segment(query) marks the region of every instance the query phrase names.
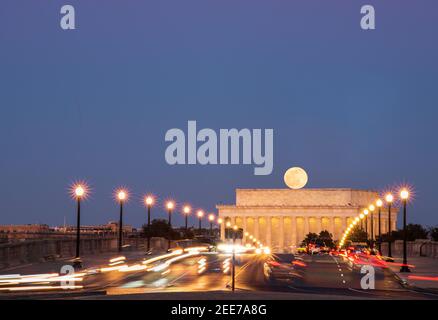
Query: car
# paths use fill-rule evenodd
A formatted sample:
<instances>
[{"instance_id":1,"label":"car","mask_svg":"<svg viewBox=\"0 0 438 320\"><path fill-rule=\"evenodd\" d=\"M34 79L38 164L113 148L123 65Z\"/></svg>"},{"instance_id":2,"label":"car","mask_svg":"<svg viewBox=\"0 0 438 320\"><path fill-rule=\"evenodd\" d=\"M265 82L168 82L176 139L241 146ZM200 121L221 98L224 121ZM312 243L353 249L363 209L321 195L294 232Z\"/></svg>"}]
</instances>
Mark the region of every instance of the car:
<instances>
[{"instance_id":1,"label":"car","mask_svg":"<svg viewBox=\"0 0 438 320\"><path fill-rule=\"evenodd\" d=\"M317 254L321 252L321 248L316 246L313 246L309 248L309 253L313 255L313 254Z\"/></svg>"},{"instance_id":2,"label":"car","mask_svg":"<svg viewBox=\"0 0 438 320\"><path fill-rule=\"evenodd\" d=\"M264 276L266 281L273 282L292 282L297 279L302 277L300 274L300 272L305 265L302 259L295 258L294 254L274 254L276 255L271 255L269 259L265 262L263 266L263 270Z\"/></svg>"},{"instance_id":3,"label":"car","mask_svg":"<svg viewBox=\"0 0 438 320\"><path fill-rule=\"evenodd\" d=\"M303 254L307 253L307 248L305 247L300 247L296 249L296 252L299 254Z\"/></svg>"}]
</instances>

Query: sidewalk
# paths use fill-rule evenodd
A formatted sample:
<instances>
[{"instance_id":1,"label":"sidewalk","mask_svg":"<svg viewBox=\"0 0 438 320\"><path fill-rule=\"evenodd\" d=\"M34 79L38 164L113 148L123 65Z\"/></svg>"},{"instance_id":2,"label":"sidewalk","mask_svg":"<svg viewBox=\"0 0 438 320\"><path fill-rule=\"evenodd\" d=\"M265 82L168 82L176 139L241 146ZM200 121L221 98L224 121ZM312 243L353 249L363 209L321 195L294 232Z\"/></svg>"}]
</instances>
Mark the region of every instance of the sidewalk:
<instances>
[{"instance_id":1,"label":"sidewalk","mask_svg":"<svg viewBox=\"0 0 438 320\"><path fill-rule=\"evenodd\" d=\"M429 289L438 290L438 259L431 258L427 257L408 257L408 264L410 267L411 273L400 273L400 264L402 264L402 257L394 257L395 262L393 265L389 264L390 269L401 279L405 281L410 286L419 288L424 289Z\"/></svg>"}]
</instances>

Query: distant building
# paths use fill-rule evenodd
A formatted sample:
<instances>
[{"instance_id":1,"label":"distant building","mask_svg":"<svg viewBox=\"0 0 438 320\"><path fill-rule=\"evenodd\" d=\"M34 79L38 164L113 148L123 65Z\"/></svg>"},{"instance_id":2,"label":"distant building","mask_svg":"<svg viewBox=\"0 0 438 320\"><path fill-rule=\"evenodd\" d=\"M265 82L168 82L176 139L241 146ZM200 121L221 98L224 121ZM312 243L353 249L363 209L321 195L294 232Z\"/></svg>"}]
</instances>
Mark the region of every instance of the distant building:
<instances>
[{"instance_id":1,"label":"distant building","mask_svg":"<svg viewBox=\"0 0 438 320\"><path fill-rule=\"evenodd\" d=\"M77 231L76 226L63 226L51 227L46 224L30 224L26 225L0 225L0 242L31 239L42 239L53 238L74 237ZM81 225L80 230L81 234L88 237L99 236L116 236L118 231L118 223L111 221L103 225ZM123 228L124 235L131 235L137 231L130 225L124 225Z\"/></svg>"},{"instance_id":2,"label":"distant building","mask_svg":"<svg viewBox=\"0 0 438 320\"><path fill-rule=\"evenodd\" d=\"M44 224L28 224L24 225L0 225L0 232L3 233L47 233L53 231L48 225Z\"/></svg>"},{"instance_id":3,"label":"distant building","mask_svg":"<svg viewBox=\"0 0 438 320\"><path fill-rule=\"evenodd\" d=\"M92 234L109 234L114 233L114 234L118 232L118 222L111 221L106 224L102 225L84 225L80 226L81 233ZM54 228L57 232L68 233L75 233L77 229L76 226L63 226L59 227ZM135 229L130 225L123 225L123 231L126 233L130 233L135 232Z\"/></svg>"}]
</instances>

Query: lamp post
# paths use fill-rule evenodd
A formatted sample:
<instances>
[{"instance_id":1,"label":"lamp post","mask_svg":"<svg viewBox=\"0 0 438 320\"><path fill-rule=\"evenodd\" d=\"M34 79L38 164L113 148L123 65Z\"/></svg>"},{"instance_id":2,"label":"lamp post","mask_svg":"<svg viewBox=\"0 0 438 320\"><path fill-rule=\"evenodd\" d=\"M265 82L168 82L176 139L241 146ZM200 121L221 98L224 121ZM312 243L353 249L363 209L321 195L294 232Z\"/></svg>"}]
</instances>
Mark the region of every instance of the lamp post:
<instances>
[{"instance_id":1,"label":"lamp post","mask_svg":"<svg viewBox=\"0 0 438 320\"><path fill-rule=\"evenodd\" d=\"M123 243L123 205L124 203L127 199L128 195L126 190L122 189L118 190L116 195L120 205L119 220L119 230L118 247L118 251L121 252L122 251Z\"/></svg>"},{"instance_id":2,"label":"lamp post","mask_svg":"<svg viewBox=\"0 0 438 320\"><path fill-rule=\"evenodd\" d=\"M74 197L76 198L77 206L77 220L76 241L76 245L75 266L79 267L81 266L80 255L80 222L81 204L81 200L86 197L87 189L87 187L83 184L78 184L74 186L73 187Z\"/></svg>"},{"instance_id":3,"label":"lamp post","mask_svg":"<svg viewBox=\"0 0 438 320\"><path fill-rule=\"evenodd\" d=\"M388 205L388 257L392 257L391 242L391 237L392 233L391 226L391 207L393 200L393 195L391 194L387 194L385 199Z\"/></svg>"},{"instance_id":4,"label":"lamp post","mask_svg":"<svg viewBox=\"0 0 438 320\"><path fill-rule=\"evenodd\" d=\"M213 222L215 219L215 215L211 213L210 215L209 213L208 219L210 223L210 236L214 235L213 234Z\"/></svg>"},{"instance_id":5,"label":"lamp post","mask_svg":"<svg viewBox=\"0 0 438 320\"><path fill-rule=\"evenodd\" d=\"M360 222L360 230L363 231L364 231L363 220L365 216L364 217L363 213L361 213L359 214Z\"/></svg>"},{"instance_id":6,"label":"lamp post","mask_svg":"<svg viewBox=\"0 0 438 320\"><path fill-rule=\"evenodd\" d=\"M151 229L150 231L151 225L151 208L154 202L154 198L151 196L146 196L144 200L145 204L147 208L147 224L148 228L147 245L147 250L149 253L150 249L150 235Z\"/></svg>"},{"instance_id":7,"label":"lamp post","mask_svg":"<svg viewBox=\"0 0 438 320\"><path fill-rule=\"evenodd\" d=\"M226 221L225 226L226 226L225 231L226 240L228 240L230 237L230 233L231 223L228 219L228 221Z\"/></svg>"},{"instance_id":8,"label":"lamp post","mask_svg":"<svg viewBox=\"0 0 438 320\"><path fill-rule=\"evenodd\" d=\"M365 209L363 213L365 217L364 223L365 225L365 230L366 236L367 242L369 238L368 233L368 216L369 212L368 209Z\"/></svg>"},{"instance_id":9,"label":"lamp post","mask_svg":"<svg viewBox=\"0 0 438 320\"><path fill-rule=\"evenodd\" d=\"M400 269L400 272L410 272L410 270L407 264L407 228L406 224L407 216L407 201L409 197L409 191L405 189L402 189L400 193L400 198L402 199L403 205L403 263Z\"/></svg>"},{"instance_id":10,"label":"lamp post","mask_svg":"<svg viewBox=\"0 0 438 320\"><path fill-rule=\"evenodd\" d=\"M202 224L202 219L204 215L204 211L202 210L198 210L197 213L198 220L199 224L198 226L199 234L201 234Z\"/></svg>"},{"instance_id":11,"label":"lamp post","mask_svg":"<svg viewBox=\"0 0 438 320\"><path fill-rule=\"evenodd\" d=\"M378 208L378 249L380 255L381 253L381 208L383 205L383 203L381 199L378 199L376 202L376 204Z\"/></svg>"},{"instance_id":12,"label":"lamp post","mask_svg":"<svg viewBox=\"0 0 438 320\"><path fill-rule=\"evenodd\" d=\"M185 230L187 233L188 229L188 217L191 211L191 207L189 205L185 205L183 208L183 212L185 217Z\"/></svg>"},{"instance_id":13,"label":"lamp post","mask_svg":"<svg viewBox=\"0 0 438 320\"><path fill-rule=\"evenodd\" d=\"M234 225L233 228L233 242L232 259L232 290L234 293L235 289L235 245L237 232L238 228L237 225Z\"/></svg>"},{"instance_id":14,"label":"lamp post","mask_svg":"<svg viewBox=\"0 0 438 320\"><path fill-rule=\"evenodd\" d=\"M374 215L375 207L372 203L369 207L370 215L371 216L370 223L371 224L370 227L370 244L372 251L374 248Z\"/></svg>"},{"instance_id":15,"label":"lamp post","mask_svg":"<svg viewBox=\"0 0 438 320\"><path fill-rule=\"evenodd\" d=\"M168 224L169 228L168 243L168 250L170 249L171 243L171 239L172 223L171 225L172 210L173 210L175 205L173 201L169 201L166 203L166 207L168 211Z\"/></svg>"},{"instance_id":16,"label":"lamp post","mask_svg":"<svg viewBox=\"0 0 438 320\"><path fill-rule=\"evenodd\" d=\"M220 240L222 236L225 238L225 235L222 235L222 227L223 220L222 218L219 218L218 217L217 222L219 226L219 238Z\"/></svg>"}]
</instances>

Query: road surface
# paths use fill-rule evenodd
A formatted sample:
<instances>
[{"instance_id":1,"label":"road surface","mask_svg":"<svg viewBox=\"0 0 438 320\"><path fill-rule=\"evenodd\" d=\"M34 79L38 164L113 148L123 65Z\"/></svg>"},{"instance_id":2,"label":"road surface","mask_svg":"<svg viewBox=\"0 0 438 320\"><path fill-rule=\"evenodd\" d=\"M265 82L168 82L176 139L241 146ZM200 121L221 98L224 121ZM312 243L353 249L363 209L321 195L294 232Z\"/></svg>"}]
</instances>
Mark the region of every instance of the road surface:
<instances>
[{"instance_id":1,"label":"road surface","mask_svg":"<svg viewBox=\"0 0 438 320\"><path fill-rule=\"evenodd\" d=\"M301 257L302 265L296 268L297 272L285 280L267 280L264 273L265 262L272 257L266 255L248 254L237 255L236 264L236 292L263 292L290 293L291 297L299 295L312 295L329 298L331 296L357 298L384 299L438 299L438 295L431 293L422 293L403 288L393 274L387 269L376 268L374 290L361 290L361 280L363 276L360 272L360 267L351 264L340 257L328 255L305 255ZM124 265L128 266L126 270L104 270L113 268L110 263L101 261L98 267L86 267L87 272L80 284L83 288L76 290L63 290L63 294L56 297L63 298L69 298L69 293L78 292L82 293L79 297L86 297L96 292L106 292L106 297L115 297L128 295L144 295L154 293L189 292L225 292L230 290L231 279L229 271L224 273L224 260L230 260L230 255L214 253L198 253L176 260L173 256L149 263L147 270L142 266L142 262L150 257L138 256L134 255L119 265ZM38 290L31 292L19 292L30 296L41 297ZM2 292L3 296L18 294ZM294 255L289 255L291 260L295 260Z\"/></svg>"}]
</instances>

